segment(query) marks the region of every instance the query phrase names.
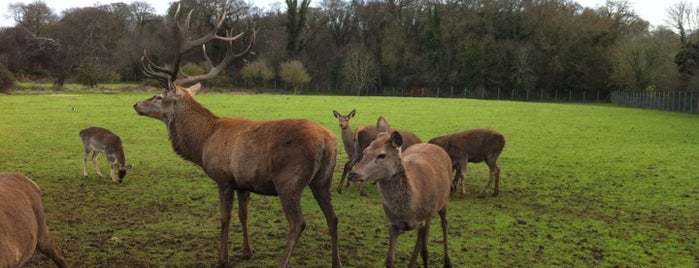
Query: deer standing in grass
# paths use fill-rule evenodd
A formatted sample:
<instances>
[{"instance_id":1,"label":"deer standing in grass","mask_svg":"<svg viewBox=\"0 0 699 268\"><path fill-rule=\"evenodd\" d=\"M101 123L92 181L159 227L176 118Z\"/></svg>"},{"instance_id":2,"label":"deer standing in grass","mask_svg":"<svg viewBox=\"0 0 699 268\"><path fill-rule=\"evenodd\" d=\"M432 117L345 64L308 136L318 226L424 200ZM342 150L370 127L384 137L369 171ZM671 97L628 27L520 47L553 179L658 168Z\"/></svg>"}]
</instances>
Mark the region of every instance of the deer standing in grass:
<instances>
[{"instance_id":1,"label":"deer standing in grass","mask_svg":"<svg viewBox=\"0 0 699 268\"><path fill-rule=\"evenodd\" d=\"M349 123L350 119L355 115L356 111L352 110L346 117L333 110L334 117L338 118L341 129L341 134L345 150L348 155L348 160L345 164L343 170L337 189L338 193L342 193L343 187L349 185L349 180L347 181L347 185L345 185L345 180L352 167L358 162L362 155L363 151L377 136L377 129L375 125L371 126L364 126L357 128L353 133ZM395 130L402 134L404 142L404 149L414 144L421 143L420 138L412 132L401 130ZM360 195L364 196L367 194L363 183L358 183L360 190Z\"/></svg>"},{"instance_id":2,"label":"deer standing in grass","mask_svg":"<svg viewBox=\"0 0 699 268\"><path fill-rule=\"evenodd\" d=\"M482 193L481 197L485 198L490 184L494 182L494 190L491 196L497 196L499 193L499 180L500 170L497 164L497 160L505 145L505 137L500 133L490 129L473 129L437 137L430 140L429 143L437 145L443 148L450 156L455 173L452 185L452 191L455 191L460 183L461 185L461 195L465 197L465 175L468 162L477 163L485 161L489 168L489 179Z\"/></svg>"},{"instance_id":3,"label":"deer standing in grass","mask_svg":"<svg viewBox=\"0 0 699 268\"><path fill-rule=\"evenodd\" d=\"M210 178L217 183L221 209L221 230L218 266L228 266L228 237L234 191L238 193L238 215L242 226L243 246L243 258L248 259L253 251L248 239L247 226L248 208L251 192L263 195L278 195L289 226L284 251L278 263L278 267L287 267L291 255L306 225L301 209L301 196L305 186L310 188L326 219L332 246L332 267L340 267L338 243L338 219L332 204L330 191L337 152L337 140L331 131L315 123L302 119L290 119L259 121L242 118L224 118L216 116L193 98L201 88L200 82L186 89L183 84L198 82L214 77L229 64L249 53L256 37L253 31L248 46L241 53L232 54L232 41L241 37L244 32L234 37L216 35L226 15L219 16L216 28L205 37L192 41L186 41L191 15L191 11L184 24L180 24L178 18L179 6L175 16L175 23L179 52L171 69L155 65L147 57L143 58L144 73L148 77L161 81L166 87L161 93L135 104L134 109L138 114L158 119L165 123L174 151L185 159L199 165ZM207 74L178 78L181 56L191 48L202 45L214 39L220 39L228 42L229 50L224 59Z\"/></svg>"},{"instance_id":4,"label":"deer standing in grass","mask_svg":"<svg viewBox=\"0 0 699 268\"><path fill-rule=\"evenodd\" d=\"M398 237L402 231L417 229L418 234L416 244L411 256L409 267L415 267L417 263L417 254L421 255L424 267L428 267L428 249L430 222L435 215L439 213L443 235L444 257L444 267L451 267L451 261L448 252L448 241L447 237L448 227L446 215L450 192L451 162L446 152L441 148L432 144L422 143L414 145L402 152L403 139L401 133L394 131L384 132L389 129L386 120L380 117L378 124L381 134L365 149L362 158L352 169L348 176L348 180L360 182L376 182L383 200L383 206L389 225L389 248L386 257L386 267L393 267Z\"/></svg>"},{"instance_id":5,"label":"deer standing in grass","mask_svg":"<svg viewBox=\"0 0 699 268\"><path fill-rule=\"evenodd\" d=\"M41 191L34 181L24 175L16 173L0 173L0 267L21 267L29 260L36 250L47 256L59 267L67 267L65 259L60 249L56 245L53 237L47 226L44 211L41 195Z\"/></svg>"},{"instance_id":6,"label":"deer standing in grass","mask_svg":"<svg viewBox=\"0 0 699 268\"><path fill-rule=\"evenodd\" d=\"M83 166L84 176L88 177L87 166L87 160L90 152L93 152L92 161L97 173L100 177L104 177L101 172L97 163L97 159L100 153L104 153L109 164L110 170L110 177L112 181L121 183L126 175L127 171L132 168L132 164L126 164L124 149L120 137L105 128L97 127L90 127L80 131L79 135L82 141L84 148Z\"/></svg>"}]
</instances>

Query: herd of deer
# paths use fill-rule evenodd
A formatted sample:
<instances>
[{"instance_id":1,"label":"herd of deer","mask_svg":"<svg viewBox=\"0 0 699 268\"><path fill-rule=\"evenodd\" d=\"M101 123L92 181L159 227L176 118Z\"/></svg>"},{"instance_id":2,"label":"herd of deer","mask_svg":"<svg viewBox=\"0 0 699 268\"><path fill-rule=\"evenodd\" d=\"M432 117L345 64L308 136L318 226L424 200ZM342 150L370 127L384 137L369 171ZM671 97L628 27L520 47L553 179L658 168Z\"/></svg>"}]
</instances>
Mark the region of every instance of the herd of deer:
<instances>
[{"instance_id":1,"label":"herd of deer","mask_svg":"<svg viewBox=\"0 0 699 268\"><path fill-rule=\"evenodd\" d=\"M250 193L278 196L289 227L284 251L278 263L278 267L286 267L306 224L301 208L301 195L305 187L310 188L326 219L332 246L332 267L341 267L338 244L338 218L332 204L331 189L337 154L337 139L331 131L316 123L303 119L288 119L257 121L241 118L224 118L216 116L193 98L201 89L200 81L214 77L227 66L249 53L255 40L254 31L247 46L241 53L232 54L232 43L244 34L220 36L217 32L226 17L225 12L218 18L216 26L208 35L193 41L187 38L191 16L191 11L182 25L178 19L179 7L175 16L178 52L171 69L156 65L144 56L142 60L145 75L162 83L165 89L161 93L135 104L134 109L140 115L158 119L166 125L173 150L183 158L200 166L218 185L221 213L221 229L218 267L228 266L228 241L231 213L235 192L239 203L238 214L242 227L244 259L250 258L253 252L248 237L247 224ZM490 129L476 129L433 138L426 144L409 131L391 129L385 118L379 116L376 126L362 126L353 131L348 122L357 114L354 110L345 116L333 110L334 116L339 120L344 148L348 156L337 190L341 194L345 179L360 185L360 194L366 195L363 182L377 183L382 198L384 211L389 224L389 247L385 265L392 268L398 235L407 230L417 230L418 236L409 267L417 266L417 254L421 255L424 267L428 262L427 242L431 218L439 214L444 238L444 267L451 267L447 239L447 206L450 194L461 184L461 194L465 195L464 175L467 162L486 162L490 169L490 178L483 192L484 198L491 182L495 185L493 196L499 194L499 169L496 162L506 142L503 135ZM39 188L29 177L15 173L0 173L0 267L20 267L29 259L36 249L49 257L60 267L66 267L66 261L46 225ZM97 164L98 154L104 153L109 162L111 180L121 182L132 165L126 164L121 138L104 128L92 127L79 132L86 152L82 161L86 177L88 153L93 152L92 160L98 174L102 176ZM228 53L218 65L213 64L210 73L194 76L185 75L179 71L181 56L192 48L201 46L214 39L225 41L229 47ZM181 86L189 83L197 83L190 87Z\"/></svg>"}]
</instances>

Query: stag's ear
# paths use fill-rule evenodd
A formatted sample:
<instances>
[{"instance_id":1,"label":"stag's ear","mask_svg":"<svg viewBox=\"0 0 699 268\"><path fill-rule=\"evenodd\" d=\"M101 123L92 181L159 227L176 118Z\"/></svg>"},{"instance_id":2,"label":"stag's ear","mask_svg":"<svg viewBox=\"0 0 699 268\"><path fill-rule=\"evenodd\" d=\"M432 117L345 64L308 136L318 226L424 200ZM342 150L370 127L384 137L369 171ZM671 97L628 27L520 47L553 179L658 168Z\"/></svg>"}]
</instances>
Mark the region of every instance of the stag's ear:
<instances>
[{"instance_id":1,"label":"stag's ear","mask_svg":"<svg viewBox=\"0 0 699 268\"><path fill-rule=\"evenodd\" d=\"M387 121L384 117L380 116L377 121L377 126L376 124L377 132L377 133L386 132L386 133L389 132L390 128L390 127Z\"/></svg>"},{"instance_id":2,"label":"stag's ear","mask_svg":"<svg viewBox=\"0 0 699 268\"><path fill-rule=\"evenodd\" d=\"M348 117L351 118L353 118L355 116L356 110L354 109L349 113Z\"/></svg>"},{"instance_id":3,"label":"stag's ear","mask_svg":"<svg viewBox=\"0 0 699 268\"><path fill-rule=\"evenodd\" d=\"M184 89L187 91L193 96L195 96L201 89L201 83L196 83L195 85L189 86L191 87Z\"/></svg>"},{"instance_id":4,"label":"stag's ear","mask_svg":"<svg viewBox=\"0 0 699 268\"><path fill-rule=\"evenodd\" d=\"M398 148L402 146L403 142L402 136L396 131L395 131L391 133L391 145L396 148Z\"/></svg>"},{"instance_id":5,"label":"stag's ear","mask_svg":"<svg viewBox=\"0 0 699 268\"><path fill-rule=\"evenodd\" d=\"M334 117L335 117L339 119L340 115L341 116L337 111L333 110L333 113Z\"/></svg>"}]
</instances>

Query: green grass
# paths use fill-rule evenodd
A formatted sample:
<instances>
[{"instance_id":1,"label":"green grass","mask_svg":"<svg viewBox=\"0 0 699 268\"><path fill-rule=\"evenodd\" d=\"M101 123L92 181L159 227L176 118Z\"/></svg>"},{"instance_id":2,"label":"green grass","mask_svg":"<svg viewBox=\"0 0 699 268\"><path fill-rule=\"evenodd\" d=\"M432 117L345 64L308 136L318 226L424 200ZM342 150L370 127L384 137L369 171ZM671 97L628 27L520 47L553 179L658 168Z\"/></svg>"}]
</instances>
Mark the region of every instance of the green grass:
<instances>
[{"instance_id":1,"label":"green grass","mask_svg":"<svg viewBox=\"0 0 699 268\"><path fill-rule=\"evenodd\" d=\"M423 139L472 128L493 128L505 134L507 143L499 161L502 172L500 197L476 199L489 174L484 164L470 164L467 176L467 196L452 195L448 217L450 251L454 267L549 267L553 266L620 267L695 267L699 261L699 120L696 115L597 105L559 104L424 98L202 94L196 98L218 116L242 116L256 119L305 118L320 123L341 136L332 109L344 113L357 109L353 127L375 123L376 117L383 114L394 127L413 131ZM33 177L42 188L50 226L71 265L83 267L210 267L216 262L218 248L219 208L215 185L198 167L181 159L172 150L162 122L134 114L132 104L152 95L145 93L99 94L65 93L0 96L0 171L23 172ZM346 267L382 267L387 249L387 228L376 186L369 185L368 196L360 197L356 186L351 186L341 195L334 193L334 204L340 220L341 260ZM250 260L242 260L240 229L237 219L232 220L230 260L234 267L271 267L282 253L287 226L277 198L253 195L250 214L251 236L255 252ZM128 161L135 165L122 184L115 184L106 178L98 178L91 167L87 179L82 176L82 147L77 132L91 125L103 126L122 136ZM291 259L292 267L328 267L331 259L325 220L308 190L302 203L308 224ZM429 247L431 267L442 266L441 232L437 219L433 221ZM407 266L416 232L407 232L400 237L396 266ZM36 255L29 267L50 266L47 258ZM335 175L335 183L347 158L341 148ZM107 171L106 160L100 159L101 169Z\"/></svg>"}]
</instances>

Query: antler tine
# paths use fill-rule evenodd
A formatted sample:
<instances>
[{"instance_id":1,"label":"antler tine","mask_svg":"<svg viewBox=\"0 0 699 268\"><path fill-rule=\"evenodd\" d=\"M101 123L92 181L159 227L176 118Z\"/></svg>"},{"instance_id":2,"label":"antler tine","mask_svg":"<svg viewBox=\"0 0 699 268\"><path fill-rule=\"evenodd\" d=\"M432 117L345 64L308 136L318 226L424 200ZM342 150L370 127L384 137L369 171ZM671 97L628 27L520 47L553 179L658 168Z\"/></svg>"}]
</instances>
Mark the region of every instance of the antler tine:
<instances>
[{"instance_id":1,"label":"antler tine","mask_svg":"<svg viewBox=\"0 0 699 268\"><path fill-rule=\"evenodd\" d=\"M227 53L225 57L215 66L206 53L206 46L202 45L204 56L208 63L211 69L207 74L192 76L187 76L183 78L178 79L176 83L181 85L181 84L197 82L212 78L219 74L221 71L232 64L234 60L238 59L250 53L255 42L256 38L256 32L252 30L252 35L251 40L247 47L242 51L236 54L233 54L233 41L241 37L245 32L239 34L235 36L231 37L221 38L227 41Z\"/></svg>"},{"instance_id":2,"label":"antler tine","mask_svg":"<svg viewBox=\"0 0 699 268\"><path fill-rule=\"evenodd\" d=\"M147 53L144 49L144 55L141 57L141 61L145 77L157 80L165 85L170 81L174 79L170 69L165 68L157 65L153 63L147 55Z\"/></svg>"}]
</instances>

